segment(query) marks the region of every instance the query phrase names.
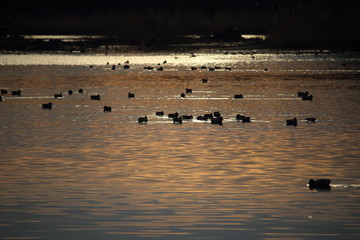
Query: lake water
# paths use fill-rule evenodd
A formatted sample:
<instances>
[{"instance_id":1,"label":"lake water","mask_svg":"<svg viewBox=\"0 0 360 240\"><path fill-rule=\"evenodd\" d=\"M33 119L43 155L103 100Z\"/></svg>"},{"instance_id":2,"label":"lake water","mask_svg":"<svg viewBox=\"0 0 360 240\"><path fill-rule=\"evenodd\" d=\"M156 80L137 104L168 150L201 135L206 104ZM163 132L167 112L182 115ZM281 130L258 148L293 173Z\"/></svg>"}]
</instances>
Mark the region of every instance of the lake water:
<instances>
[{"instance_id":1,"label":"lake water","mask_svg":"<svg viewBox=\"0 0 360 240\"><path fill-rule=\"evenodd\" d=\"M90 54L0 54L0 88L11 91L21 89L21 97L3 93L0 105L0 239L117 239L136 240L161 239L168 240L197 239L201 240L276 239L360 239L360 53L305 52L301 54L289 51L284 53L266 52L249 53L195 52L193 57L188 53L162 53L110 55ZM184 120L182 124L173 124L171 119L154 115L159 111L197 116L219 110L224 118L223 125L213 125L210 121ZM332 180L331 191L310 190L307 185L310 178L328 178ZM308 91L314 96L312 101L302 100L296 96L298 91ZM246 124L234 119L237 114L251 116L251 122ZM285 125L285 121L296 117L299 121L297 127ZM144 70L145 66L157 67L159 62L165 71ZM137 118L146 115L149 120L147 124L138 124ZM52 110L42 109L41 104L53 102ZM101 94L101 101L89 100L92 94ZM103 105L112 106L112 112L103 112ZM200 68L202 66L221 67L213 71ZM180 97L186 88L192 88L193 92ZM316 122L305 122L305 117L316 117ZM55 99L53 94L61 92L65 97ZM243 94L244 98L234 100L234 94ZM128 59L130 70L122 68ZM128 99L128 92L134 93L136 98ZM69 89L74 91L73 95L66 94ZM203 78L209 79L207 83L201 83ZM80 87L85 93L76 93ZM223 67L232 67L231 72ZM199 67L192 72L191 67Z\"/></svg>"}]
</instances>

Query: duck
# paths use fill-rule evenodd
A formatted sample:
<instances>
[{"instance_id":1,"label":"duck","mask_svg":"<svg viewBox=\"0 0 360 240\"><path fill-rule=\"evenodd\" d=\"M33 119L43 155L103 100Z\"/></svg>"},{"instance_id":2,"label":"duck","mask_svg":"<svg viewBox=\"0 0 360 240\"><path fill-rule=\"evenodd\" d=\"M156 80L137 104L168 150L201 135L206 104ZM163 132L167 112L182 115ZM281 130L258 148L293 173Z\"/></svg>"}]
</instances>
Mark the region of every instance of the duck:
<instances>
[{"instance_id":1,"label":"duck","mask_svg":"<svg viewBox=\"0 0 360 240\"><path fill-rule=\"evenodd\" d=\"M238 94L234 95L235 100L236 99L240 99L243 98L243 94Z\"/></svg>"},{"instance_id":2,"label":"duck","mask_svg":"<svg viewBox=\"0 0 360 240\"><path fill-rule=\"evenodd\" d=\"M78 91L78 93L83 93L84 92L82 88L81 87Z\"/></svg>"},{"instance_id":3,"label":"duck","mask_svg":"<svg viewBox=\"0 0 360 240\"><path fill-rule=\"evenodd\" d=\"M286 120L286 125L297 126L297 118L292 118L294 119Z\"/></svg>"},{"instance_id":4,"label":"duck","mask_svg":"<svg viewBox=\"0 0 360 240\"><path fill-rule=\"evenodd\" d=\"M305 118L306 121L311 122L315 122L316 120L317 119L313 117L312 117Z\"/></svg>"},{"instance_id":5,"label":"duck","mask_svg":"<svg viewBox=\"0 0 360 240\"><path fill-rule=\"evenodd\" d=\"M124 69L130 69L130 65L124 65Z\"/></svg>"},{"instance_id":6,"label":"duck","mask_svg":"<svg viewBox=\"0 0 360 240\"><path fill-rule=\"evenodd\" d=\"M112 70L115 70L116 68L116 66L114 65L112 65Z\"/></svg>"},{"instance_id":7,"label":"duck","mask_svg":"<svg viewBox=\"0 0 360 240\"><path fill-rule=\"evenodd\" d=\"M214 117L212 113L210 113L202 115L205 116L203 117L207 119L205 120L210 119L214 118Z\"/></svg>"},{"instance_id":8,"label":"duck","mask_svg":"<svg viewBox=\"0 0 360 240\"><path fill-rule=\"evenodd\" d=\"M192 72L193 71L199 69L196 67L191 67Z\"/></svg>"},{"instance_id":9,"label":"duck","mask_svg":"<svg viewBox=\"0 0 360 240\"><path fill-rule=\"evenodd\" d=\"M244 116L242 120L243 123L249 123L251 121L250 117L246 117Z\"/></svg>"},{"instance_id":10,"label":"duck","mask_svg":"<svg viewBox=\"0 0 360 240\"><path fill-rule=\"evenodd\" d=\"M90 99L93 100L100 100L100 95L98 94L99 95L94 95L90 96Z\"/></svg>"},{"instance_id":11,"label":"duck","mask_svg":"<svg viewBox=\"0 0 360 240\"><path fill-rule=\"evenodd\" d=\"M300 91L297 93L298 97L299 97L303 100L308 100L312 101L313 97L311 94L310 96L308 91L303 92L301 91Z\"/></svg>"},{"instance_id":12,"label":"duck","mask_svg":"<svg viewBox=\"0 0 360 240\"><path fill-rule=\"evenodd\" d=\"M312 191L313 189L322 190L331 190L330 186L331 180L329 179L319 179L313 180L315 179L310 179L308 183L309 187Z\"/></svg>"},{"instance_id":13,"label":"duck","mask_svg":"<svg viewBox=\"0 0 360 240\"><path fill-rule=\"evenodd\" d=\"M43 104L42 103L42 108L45 109L52 109L52 104L50 101L49 103Z\"/></svg>"},{"instance_id":14,"label":"duck","mask_svg":"<svg viewBox=\"0 0 360 240\"><path fill-rule=\"evenodd\" d=\"M70 88L70 90L68 90L68 94L71 95L73 94L73 92Z\"/></svg>"},{"instance_id":15,"label":"duck","mask_svg":"<svg viewBox=\"0 0 360 240\"><path fill-rule=\"evenodd\" d=\"M215 111L213 114L214 117L221 117L221 113L219 111Z\"/></svg>"},{"instance_id":16,"label":"duck","mask_svg":"<svg viewBox=\"0 0 360 240\"><path fill-rule=\"evenodd\" d=\"M161 65L158 69L157 67L157 71L163 71L163 67Z\"/></svg>"},{"instance_id":17,"label":"duck","mask_svg":"<svg viewBox=\"0 0 360 240\"><path fill-rule=\"evenodd\" d=\"M193 119L193 116L191 115L182 115L181 117L185 120L189 120Z\"/></svg>"},{"instance_id":18,"label":"duck","mask_svg":"<svg viewBox=\"0 0 360 240\"><path fill-rule=\"evenodd\" d=\"M109 106L104 106L103 109L104 112L111 112L112 110L113 109Z\"/></svg>"},{"instance_id":19,"label":"duck","mask_svg":"<svg viewBox=\"0 0 360 240\"><path fill-rule=\"evenodd\" d=\"M54 94L54 98L62 98L63 97L62 93L56 93L58 94Z\"/></svg>"},{"instance_id":20,"label":"duck","mask_svg":"<svg viewBox=\"0 0 360 240\"><path fill-rule=\"evenodd\" d=\"M135 97L134 93L129 92L128 94L128 98L134 98Z\"/></svg>"},{"instance_id":21,"label":"duck","mask_svg":"<svg viewBox=\"0 0 360 240\"><path fill-rule=\"evenodd\" d=\"M211 118L211 124L215 124L222 125L223 123L223 117L220 116L220 117Z\"/></svg>"},{"instance_id":22,"label":"duck","mask_svg":"<svg viewBox=\"0 0 360 240\"><path fill-rule=\"evenodd\" d=\"M1 89L1 94L7 94L9 92L7 90L3 89Z\"/></svg>"},{"instance_id":23,"label":"duck","mask_svg":"<svg viewBox=\"0 0 360 240\"><path fill-rule=\"evenodd\" d=\"M185 93L181 93L180 97L185 98Z\"/></svg>"},{"instance_id":24,"label":"duck","mask_svg":"<svg viewBox=\"0 0 360 240\"><path fill-rule=\"evenodd\" d=\"M171 118L175 118L179 116L179 113L177 112L173 113L168 114L168 117Z\"/></svg>"},{"instance_id":25,"label":"duck","mask_svg":"<svg viewBox=\"0 0 360 240\"><path fill-rule=\"evenodd\" d=\"M21 90L17 90L15 91L11 91L12 95L15 96L20 96L21 94Z\"/></svg>"},{"instance_id":26,"label":"duck","mask_svg":"<svg viewBox=\"0 0 360 240\"><path fill-rule=\"evenodd\" d=\"M209 80L204 78L200 81L202 81L202 83L207 83L208 81Z\"/></svg>"},{"instance_id":27,"label":"duck","mask_svg":"<svg viewBox=\"0 0 360 240\"><path fill-rule=\"evenodd\" d=\"M192 89L190 88L186 88L186 93L192 93Z\"/></svg>"},{"instance_id":28,"label":"duck","mask_svg":"<svg viewBox=\"0 0 360 240\"><path fill-rule=\"evenodd\" d=\"M156 116L163 116L164 114L164 112L162 111L158 111L157 113L156 111Z\"/></svg>"},{"instance_id":29,"label":"duck","mask_svg":"<svg viewBox=\"0 0 360 240\"><path fill-rule=\"evenodd\" d=\"M181 117L177 117L173 118L173 123L176 124L182 124L182 122L183 118Z\"/></svg>"},{"instance_id":30,"label":"duck","mask_svg":"<svg viewBox=\"0 0 360 240\"><path fill-rule=\"evenodd\" d=\"M303 100L307 100L312 101L313 100L313 96L311 95L305 95L300 98Z\"/></svg>"},{"instance_id":31,"label":"duck","mask_svg":"<svg viewBox=\"0 0 360 240\"><path fill-rule=\"evenodd\" d=\"M298 97L307 96L308 96L309 92L307 91L304 92L300 91L297 93Z\"/></svg>"},{"instance_id":32,"label":"duck","mask_svg":"<svg viewBox=\"0 0 360 240\"><path fill-rule=\"evenodd\" d=\"M237 114L236 116L236 120L242 120L246 117L243 115Z\"/></svg>"},{"instance_id":33,"label":"duck","mask_svg":"<svg viewBox=\"0 0 360 240\"><path fill-rule=\"evenodd\" d=\"M145 117L139 117L138 119L138 123L147 123L148 121L148 120L147 116L143 116Z\"/></svg>"},{"instance_id":34,"label":"duck","mask_svg":"<svg viewBox=\"0 0 360 240\"><path fill-rule=\"evenodd\" d=\"M205 121L208 119L203 116L197 116L196 119L201 121Z\"/></svg>"}]
</instances>

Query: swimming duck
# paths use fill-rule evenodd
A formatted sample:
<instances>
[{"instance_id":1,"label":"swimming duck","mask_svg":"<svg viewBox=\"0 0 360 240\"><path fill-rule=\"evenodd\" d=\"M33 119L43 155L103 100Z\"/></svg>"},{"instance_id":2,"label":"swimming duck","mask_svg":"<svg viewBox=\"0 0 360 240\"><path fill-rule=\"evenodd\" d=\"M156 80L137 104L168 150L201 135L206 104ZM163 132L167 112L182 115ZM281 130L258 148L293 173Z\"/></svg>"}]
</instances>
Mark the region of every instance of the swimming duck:
<instances>
[{"instance_id":1,"label":"swimming duck","mask_svg":"<svg viewBox=\"0 0 360 240\"><path fill-rule=\"evenodd\" d=\"M128 98L134 98L135 94L134 96L134 93L130 93L129 91L128 96Z\"/></svg>"},{"instance_id":2,"label":"swimming duck","mask_svg":"<svg viewBox=\"0 0 360 240\"><path fill-rule=\"evenodd\" d=\"M207 83L208 81L209 80L204 78L200 81L202 81L202 83Z\"/></svg>"},{"instance_id":3,"label":"swimming duck","mask_svg":"<svg viewBox=\"0 0 360 240\"><path fill-rule=\"evenodd\" d=\"M18 91L12 91L12 95L16 96L20 96L21 94L21 90L16 90Z\"/></svg>"},{"instance_id":4,"label":"swimming duck","mask_svg":"<svg viewBox=\"0 0 360 240\"><path fill-rule=\"evenodd\" d=\"M70 90L68 90L68 94L71 95L73 94L73 92L70 88Z\"/></svg>"},{"instance_id":5,"label":"swimming duck","mask_svg":"<svg viewBox=\"0 0 360 240\"><path fill-rule=\"evenodd\" d=\"M111 112L112 110L113 109L109 106L104 106L103 109L104 112Z\"/></svg>"},{"instance_id":6,"label":"swimming duck","mask_svg":"<svg viewBox=\"0 0 360 240\"><path fill-rule=\"evenodd\" d=\"M92 100L100 100L100 95L99 94L97 95L93 95L89 98Z\"/></svg>"},{"instance_id":7,"label":"swimming duck","mask_svg":"<svg viewBox=\"0 0 360 240\"><path fill-rule=\"evenodd\" d=\"M54 98L62 98L64 96L60 93L56 94L54 94Z\"/></svg>"},{"instance_id":8,"label":"swimming duck","mask_svg":"<svg viewBox=\"0 0 360 240\"><path fill-rule=\"evenodd\" d=\"M309 117L305 119L306 121L311 122L315 122L316 120L317 119L313 117Z\"/></svg>"},{"instance_id":9,"label":"swimming duck","mask_svg":"<svg viewBox=\"0 0 360 240\"><path fill-rule=\"evenodd\" d=\"M185 96L185 94L183 93L181 93L180 97L184 98Z\"/></svg>"},{"instance_id":10,"label":"swimming duck","mask_svg":"<svg viewBox=\"0 0 360 240\"><path fill-rule=\"evenodd\" d=\"M237 114L236 116L236 120L242 120L246 117L243 115Z\"/></svg>"},{"instance_id":11,"label":"swimming duck","mask_svg":"<svg viewBox=\"0 0 360 240\"><path fill-rule=\"evenodd\" d=\"M313 97L312 95L304 95L306 96L302 96L301 99L303 100L307 100L312 101Z\"/></svg>"},{"instance_id":12,"label":"swimming duck","mask_svg":"<svg viewBox=\"0 0 360 240\"><path fill-rule=\"evenodd\" d=\"M138 123L147 123L148 121L147 116L143 117L139 117L138 119Z\"/></svg>"},{"instance_id":13,"label":"swimming duck","mask_svg":"<svg viewBox=\"0 0 360 240\"><path fill-rule=\"evenodd\" d=\"M242 120L243 123L249 123L251 121L250 118L251 117L246 117L244 116Z\"/></svg>"},{"instance_id":14,"label":"swimming duck","mask_svg":"<svg viewBox=\"0 0 360 240\"><path fill-rule=\"evenodd\" d=\"M298 126L297 125L297 118L292 118L294 119L286 120L286 125Z\"/></svg>"},{"instance_id":15,"label":"swimming duck","mask_svg":"<svg viewBox=\"0 0 360 240\"><path fill-rule=\"evenodd\" d=\"M223 123L223 117L219 116L221 117L211 118L211 124L215 124L222 125Z\"/></svg>"},{"instance_id":16,"label":"swimming duck","mask_svg":"<svg viewBox=\"0 0 360 240\"><path fill-rule=\"evenodd\" d=\"M234 95L235 100L236 99L240 99L243 98L243 95L241 94L238 94Z\"/></svg>"},{"instance_id":17,"label":"swimming duck","mask_svg":"<svg viewBox=\"0 0 360 240\"><path fill-rule=\"evenodd\" d=\"M215 111L213 114L214 117L221 117L221 113L219 111Z\"/></svg>"},{"instance_id":18,"label":"swimming duck","mask_svg":"<svg viewBox=\"0 0 360 240\"><path fill-rule=\"evenodd\" d=\"M168 114L168 117L171 118L175 118L179 116L179 113L177 112L173 113Z\"/></svg>"},{"instance_id":19,"label":"swimming duck","mask_svg":"<svg viewBox=\"0 0 360 240\"><path fill-rule=\"evenodd\" d=\"M192 93L192 89L188 88L186 88L186 93Z\"/></svg>"},{"instance_id":20,"label":"swimming duck","mask_svg":"<svg viewBox=\"0 0 360 240\"><path fill-rule=\"evenodd\" d=\"M42 108L45 109L52 109L52 104L50 101L49 103L43 104L42 103Z\"/></svg>"},{"instance_id":21,"label":"swimming duck","mask_svg":"<svg viewBox=\"0 0 360 240\"><path fill-rule=\"evenodd\" d=\"M164 112L162 111L158 111L157 113L156 111L156 116L163 116L164 114Z\"/></svg>"},{"instance_id":22,"label":"swimming duck","mask_svg":"<svg viewBox=\"0 0 360 240\"><path fill-rule=\"evenodd\" d=\"M182 115L182 118L185 120L189 120L193 119L193 116L191 115Z\"/></svg>"},{"instance_id":23,"label":"swimming duck","mask_svg":"<svg viewBox=\"0 0 360 240\"><path fill-rule=\"evenodd\" d=\"M313 189L322 190L330 190L330 186L331 180L329 179L315 179L317 180L310 179L308 184L310 189L313 190Z\"/></svg>"},{"instance_id":24,"label":"swimming duck","mask_svg":"<svg viewBox=\"0 0 360 240\"><path fill-rule=\"evenodd\" d=\"M84 92L82 88L81 87L78 91L78 93L83 93Z\"/></svg>"},{"instance_id":25,"label":"swimming duck","mask_svg":"<svg viewBox=\"0 0 360 240\"><path fill-rule=\"evenodd\" d=\"M197 119L198 120L205 121L208 119L203 116L197 116L196 120Z\"/></svg>"},{"instance_id":26,"label":"swimming duck","mask_svg":"<svg viewBox=\"0 0 360 240\"><path fill-rule=\"evenodd\" d=\"M173 123L176 124L182 124L182 122L183 118L181 117L177 117L173 118Z\"/></svg>"},{"instance_id":27,"label":"swimming duck","mask_svg":"<svg viewBox=\"0 0 360 240\"><path fill-rule=\"evenodd\" d=\"M7 90L3 89L1 89L1 94L7 94L9 92Z\"/></svg>"}]
</instances>

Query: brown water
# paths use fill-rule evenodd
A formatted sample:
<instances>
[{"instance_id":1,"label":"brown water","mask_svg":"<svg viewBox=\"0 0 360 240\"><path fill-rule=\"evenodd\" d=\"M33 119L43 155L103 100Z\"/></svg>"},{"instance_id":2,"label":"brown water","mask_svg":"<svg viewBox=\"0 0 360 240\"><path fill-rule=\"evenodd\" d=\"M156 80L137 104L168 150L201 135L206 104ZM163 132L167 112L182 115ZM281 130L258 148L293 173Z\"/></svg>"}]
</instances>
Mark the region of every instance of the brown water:
<instances>
[{"instance_id":1,"label":"brown water","mask_svg":"<svg viewBox=\"0 0 360 240\"><path fill-rule=\"evenodd\" d=\"M189 54L71 55L0 55L0 88L11 90L22 89L22 96L4 95L0 107L0 239L210 239L360 239L360 108L360 58L358 54L277 54L233 55L196 53L197 57L190 58ZM156 111L175 112L197 116L220 110L225 123L221 126L197 120L184 121L181 125L173 124L170 118L154 116ZM332 180L331 191L310 190L306 184L310 178L328 178ZM231 71L219 70L213 71L201 70L191 71L190 66L233 66ZM143 71L144 66L155 64L167 60L163 71ZM313 101L303 101L297 97L297 91L309 91L314 97ZM252 117L252 122L244 123L234 120L237 113ZM286 126L284 121L295 117L300 120L298 126ZM75 91L82 87L86 93L67 95L67 89ZM149 119L148 124L138 124L137 118L146 115ZM40 105L51 101L54 107L50 110L42 109ZM130 70L125 70L116 63L122 63L130 60ZM179 97L185 88L192 88L194 93ZM101 94L101 101L90 100L90 94ZM315 124L304 121L305 117L317 117ZM103 105L112 106L112 112L102 112ZM64 93L64 98L54 99L53 93ZM244 99L234 99L233 94L244 94ZM135 99L127 99L127 92L135 93ZM202 83L201 78L207 78L210 82ZM112 64L116 64L117 70L111 70Z\"/></svg>"}]
</instances>

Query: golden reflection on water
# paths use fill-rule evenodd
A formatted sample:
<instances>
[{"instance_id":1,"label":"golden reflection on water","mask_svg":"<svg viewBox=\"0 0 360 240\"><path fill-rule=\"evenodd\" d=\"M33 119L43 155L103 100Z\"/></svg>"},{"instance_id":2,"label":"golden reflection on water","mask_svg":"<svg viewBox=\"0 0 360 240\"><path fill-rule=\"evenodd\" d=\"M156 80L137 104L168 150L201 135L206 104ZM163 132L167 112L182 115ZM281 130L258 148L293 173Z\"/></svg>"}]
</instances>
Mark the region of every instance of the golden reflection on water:
<instances>
[{"instance_id":1,"label":"golden reflection on water","mask_svg":"<svg viewBox=\"0 0 360 240\"><path fill-rule=\"evenodd\" d=\"M347 88L360 85L353 75L339 82L337 76L319 74L317 81L312 81L312 76L275 73L203 72L182 71L174 72L117 72L58 66L54 72L46 66L27 67L18 74L17 67L1 68L2 74L1 86L13 88L19 83L11 82L13 75L22 74L21 87L24 91L23 98L7 97L1 104L1 118L0 139L2 148L0 206L0 230L6 234L0 239L55 238L52 233L65 236L79 235L88 239L111 239L119 237L134 239L164 238L169 239L238 239L241 235L248 239L309 239L313 238L336 239L343 236L353 240L359 233L358 188L334 187L331 192L310 191L305 184L311 178L330 178L336 183L355 184L359 171L359 143L356 137L359 133L359 88ZM213 125L208 122L188 121L176 126L166 117L155 117L155 111L161 111L197 115L220 110L225 119L223 126ZM52 100L54 107L50 112L42 110L40 105L56 92L84 87L85 93ZM319 120L315 123L300 121L297 127L285 126L284 120L295 116L301 119L314 115ZM317 97L311 102L301 101L296 96L297 91L308 89ZM248 115L255 120L247 125L235 120L236 113ZM179 95L188 86L195 90L188 98L180 99ZM89 96L95 92L102 95L101 102L90 101ZM137 124L137 117L148 115L148 124ZM110 113L102 112L102 105L110 105L114 110ZM235 100L231 96L243 92L245 99ZM137 98L127 99L128 91L135 92ZM203 77L209 78L209 84L200 83ZM17 234L12 228L25 229ZM31 72L32 67L40 74Z\"/></svg>"}]
</instances>

